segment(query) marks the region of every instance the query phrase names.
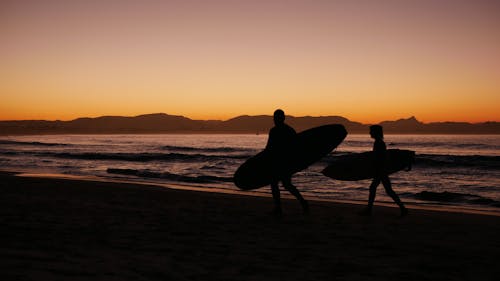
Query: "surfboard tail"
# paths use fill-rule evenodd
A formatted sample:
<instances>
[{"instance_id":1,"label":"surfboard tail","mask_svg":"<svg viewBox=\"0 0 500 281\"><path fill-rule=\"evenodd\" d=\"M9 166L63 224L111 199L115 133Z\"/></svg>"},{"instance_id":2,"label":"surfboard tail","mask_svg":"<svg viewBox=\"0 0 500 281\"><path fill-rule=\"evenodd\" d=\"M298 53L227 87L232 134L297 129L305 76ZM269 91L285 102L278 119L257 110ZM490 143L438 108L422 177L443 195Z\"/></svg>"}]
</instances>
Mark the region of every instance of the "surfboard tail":
<instances>
[{"instance_id":1,"label":"surfboard tail","mask_svg":"<svg viewBox=\"0 0 500 281\"><path fill-rule=\"evenodd\" d=\"M411 171L413 165L415 161L415 151L409 151L408 161L407 165L407 169L404 170L406 171Z\"/></svg>"}]
</instances>

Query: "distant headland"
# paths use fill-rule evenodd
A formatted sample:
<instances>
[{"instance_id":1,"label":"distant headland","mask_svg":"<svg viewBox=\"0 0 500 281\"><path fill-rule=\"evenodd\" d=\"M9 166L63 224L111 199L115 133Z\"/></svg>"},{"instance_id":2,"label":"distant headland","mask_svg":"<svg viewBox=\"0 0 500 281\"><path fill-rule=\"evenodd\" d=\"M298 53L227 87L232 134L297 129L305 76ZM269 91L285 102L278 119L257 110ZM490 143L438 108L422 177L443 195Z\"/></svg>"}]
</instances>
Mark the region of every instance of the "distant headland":
<instances>
[{"instance_id":1,"label":"distant headland","mask_svg":"<svg viewBox=\"0 0 500 281\"><path fill-rule=\"evenodd\" d=\"M0 135L64 134L139 134L174 133L248 133L255 134L266 133L273 125L272 116L268 115L249 116L243 115L227 120L194 120L181 116L157 113L131 117L117 116L105 116L93 118L80 118L69 121L23 120L15 121L0 121ZM392 121L385 121L378 123L383 126L386 134L500 134L500 122L467 123L463 122L442 122L424 123L419 121L414 117ZM299 117L287 116L287 122L298 131L321 125L335 123L344 125L350 134L367 134L369 125L358 122L352 121L340 116L320 116L316 117L308 116Z\"/></svg>"}]
</instances>

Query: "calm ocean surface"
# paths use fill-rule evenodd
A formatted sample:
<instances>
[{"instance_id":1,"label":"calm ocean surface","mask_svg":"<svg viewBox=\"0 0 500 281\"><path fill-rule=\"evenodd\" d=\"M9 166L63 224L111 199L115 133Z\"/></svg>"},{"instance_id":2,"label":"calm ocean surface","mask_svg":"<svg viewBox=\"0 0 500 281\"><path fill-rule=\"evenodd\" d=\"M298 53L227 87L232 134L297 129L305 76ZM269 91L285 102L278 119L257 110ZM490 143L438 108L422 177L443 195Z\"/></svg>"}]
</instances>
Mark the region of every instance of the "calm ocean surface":
<instances>
[{"instance_id":1,"label":"calm ocean surface","mask_svg":"<svg viewBox=\"0 0 500 281\"><path fill-rule=\"evenodd\" d=\"M0 169L38 173L49 173L84 176L95 176L110 179L181 185L193 187L217 188L237 191L232 182L232 175L240 164L263 149L267 140L267 135L69 135L0 137ZM500 213L500 135L386 135L385 140L389 148L409 149L416 151L416 161L411 172L402 171L391 175L394 189L401 197L404 202L429 206L450 206L465 209L487 210ZM350 135L333 153L307 169L295 175L293 181L306 198L313 199L367 201L369 180L350 182L336 181L323 176L320 172L334 156L371 150L372 142L368 135ZM392 202L385 194L384 189L380 185L375 202ZM256 193L271 193L267 187L254 191Z\"/></svg>"}]
</instances>

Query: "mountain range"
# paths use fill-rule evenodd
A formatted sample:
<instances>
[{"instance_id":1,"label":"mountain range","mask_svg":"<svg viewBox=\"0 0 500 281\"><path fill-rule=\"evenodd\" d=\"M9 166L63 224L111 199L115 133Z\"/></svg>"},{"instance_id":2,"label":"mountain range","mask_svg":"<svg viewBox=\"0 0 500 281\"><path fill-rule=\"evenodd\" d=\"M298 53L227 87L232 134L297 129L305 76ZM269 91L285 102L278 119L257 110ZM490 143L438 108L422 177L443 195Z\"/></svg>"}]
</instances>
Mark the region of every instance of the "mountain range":
<instances>
[{"instance_id":1,"label":"mountain range","mask_svg":"<svg viewBox=\"0 0 500 281\"><path fill-rule=\"evenodd\" d=\"M24 120L16 121L0 121L0 135L49 134L123 134L158 133L250 133L255 134L266 133L273 125L272 116L266 115L251 116L245 115L226 120L193 120L182 116L170 115L163 113L157 113L131 117L117 116L105 116L94 118L80 118L69 121ZM392 121L384 121L378 124L383 125L385 133L392 134L500 134L500 122L467 123L463 122L444 122L424 123L419 121L414 117ZM349 120L340 116L325 116L315 117L307 116L299 117L287 116L286 122L299 132L308 128L332 123L344 125L349 133L367 133L369 125Z\"/></svg>"}]
</instances>

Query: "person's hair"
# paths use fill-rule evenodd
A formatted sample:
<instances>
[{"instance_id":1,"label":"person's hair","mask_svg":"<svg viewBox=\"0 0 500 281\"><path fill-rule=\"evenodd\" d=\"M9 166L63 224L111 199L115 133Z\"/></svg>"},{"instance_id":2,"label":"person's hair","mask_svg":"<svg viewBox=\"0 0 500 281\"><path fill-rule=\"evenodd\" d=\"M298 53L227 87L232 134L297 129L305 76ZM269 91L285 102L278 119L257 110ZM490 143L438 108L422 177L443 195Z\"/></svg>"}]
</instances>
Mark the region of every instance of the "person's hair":
<instances>
[{"instance_id":1,"label":"person's hair","mask_svg":"<svg viewBox=\"0 0 500 281\"><path fill-rule=\"evenodd\" d=\"M370 127L370 133L376 137L383 138L383 127L379 125L373 125L371 126Z\"/></svg>"},{"instance_id":2,"label":"person's hair","mask_svg":"<svg viewBox=\"0 0 500 281\"><path fill-rule=\"evenodd\" d=\"M276 110L275 110L274 114L274 118L275 122L282 123L284 122L285 118L285 114L283 110L279 109L278 109Z\"/></svg>"}]
</instances>

